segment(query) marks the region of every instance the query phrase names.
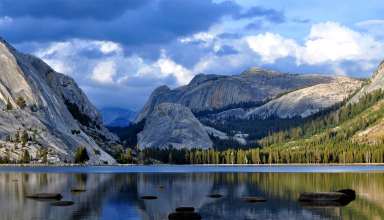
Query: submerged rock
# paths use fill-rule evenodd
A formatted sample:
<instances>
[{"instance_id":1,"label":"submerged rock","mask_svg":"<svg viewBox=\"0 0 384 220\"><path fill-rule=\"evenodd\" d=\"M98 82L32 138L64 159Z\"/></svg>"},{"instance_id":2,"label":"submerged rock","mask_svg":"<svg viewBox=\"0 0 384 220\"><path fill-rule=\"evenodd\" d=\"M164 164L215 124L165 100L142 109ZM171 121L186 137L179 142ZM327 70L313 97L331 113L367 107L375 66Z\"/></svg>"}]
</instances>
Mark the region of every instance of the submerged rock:
<instances>
[{"instance_id":1,"label":"submerged rock","mask_svg":"<svg viewBox=\"0 0 384 220\"><path fill-rule=\"evenodd\" d=\"M140 198L144 200L154 200L158 198L157 196L145 195L147 196L141 196Z\"/></svg>"},{"instance_id":2,"label":"submerged rock","mask_svg":"<svg viewBox=\"0 0 384 220\"><path fill-rule=\"evenodd\" d=\"M86 192L86 189L78 188L75 188L71 189L72 194L73 193L77 193Z\"/></svg>"},{"instance_id":3,"label":"submerged rock","mask_svg":"<svg viewBox=\"0 0 384 220\"><path fill-rule=\"evenodd\" d=\"M74 204L74 202L72 201L56 201L58 202L54 202L50 203L50 205L55 206L70 206Z\"/></svg>"},{"instance_id":4,"label":"submerged rock","mask_svg":"<svg viewBox=\"0 0 384 220\"><path fill-rule=\"evenodd\" d=\"M350 189L341 189L343 190L339 190L336 192L340 192L345 194L350 197L351 200L354 200L356 197L356 192L354 190Z\"/></svg>"},{"instance_id":5,"label":"submerged rock","mask_svg":"<svg viewBox=\"0 0 384 220\"><path fill-rule=\"evenodd\" d=\"M356 195L354 190L348 189L345 189L334 192L307 192L300 194L299 201L302 205L307 206L344 206L348 204L355 199Z\"/></svg>"},{"instance_id":6,"label":"submerged rock","mask_svg":"<svg viewBox=\"0 0 384 220\"><path fill-rule=\"evenodd\" d=\"M208 197L213 198L219 198L223 197L223 195L216 193L212 193L214 194L209 194Z\"/></svg>"},{"instance_id":7,"label":"submerged rock","mask_svg":"<svg viewBox=\"0 0 384 220\"><path fill-rule=\"evenodd\" d=\"M176 212L194 212L195 208L194 210L194 207L178 207L174 210L176 210Z\"/></svg>"},{"instance_id":8,"label":"submerged rock","mask_svg":"<svg viewBox=\"0 0 384 220\"><path fill-rule=\"evenodd\" d=\"M31 194L26 196L26 198L36 199L47 200L58 200L62 199L62 195L59 193L38 193L34 194Z\"/></svg>"},{"instance_id":9,"label":"submerged rock","mask_svg":"<svg viewBox=\"0 0 384 220\"><path fill-rule=\"evenodd\" d=\"M268 201L264 198L262 197L250 196L246 196L248 197L242 197L242 201L243 200L250 203L263 202Z\"/></svg>"},{"instance_id":10,"label":"submerged rock","mask_svg":"<svg viewBox=\"0 0 384 220\"><path fill-rule=\"evenodd\" d=\"M179 207L175 209L176 212L175 212L168 215L168 219L171 220L198 220L202 219L201 215L199 213L193 212L195 211L194 207Z\"/></svg>"}]
</instances>

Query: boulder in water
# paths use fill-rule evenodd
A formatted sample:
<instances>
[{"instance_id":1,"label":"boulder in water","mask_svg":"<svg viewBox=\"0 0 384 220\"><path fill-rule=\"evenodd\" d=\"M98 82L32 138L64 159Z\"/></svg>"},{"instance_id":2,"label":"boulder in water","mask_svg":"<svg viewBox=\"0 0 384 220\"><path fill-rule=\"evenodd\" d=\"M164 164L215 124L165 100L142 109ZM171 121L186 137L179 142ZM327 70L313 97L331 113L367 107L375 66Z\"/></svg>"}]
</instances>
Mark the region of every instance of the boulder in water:
<instances>
[{"instance_id":1,"label":"boulder in water","mask_svg":"<svg viewBox=\"0 0 384 220\"><path fill-rule=\"evenodd\" d=\"M31 194L26 196L26 198L36 199L45 200L60 200L62 199L62 195L59 193L34 193L36 194Z\"/></svg>"},{"instance_id":2,"label":"boulder in water","mask_svg":"<svg viewBox=\"0 0 384 220\"><path fill-rule=\"evenodd\" d=\"M223 195L216 193L211 193L213 194L209 194L208 197L213 198L219 198L223 197Z\"/></svg>"},{"instance_id":3,"label":"boulder in water","mask_svg":"<svg viewBox=\"0 0 384 220\"><path fill-rule=\"evenodd\" d=\"M194 212L195 208L194 210L194 207L188 207L184 206L182 207L178 207L176 208L176 212Z\"/></svg>"},{"instance_id":4,"label":"boulder in water","mask_svg":"<svg viewBox=\"0 0 384 220\"><path fill-rule=\"evenodd\" d=\"M334 192L307 192L300 194L299 201L302 205L307 206L344 206L348 204L355 199L356 195L354 190L348 189L345 189Z\"/></svg>"},{"instance_id":5,"label":"boulder in water","mask_svg":"<svg viewBox=\"0 0 384 220\"><path fill-rule=\"evenodd\" d=\"M49 205L56 206L70 206L74 204L74 202L72 201L55 201L57 202L53 202Z\"/></svg>"},{"instance_id":6,"label":"boulder in water","mask_svg":"<svg viewBox=\"0 0 384 220\"><path fill-rule=\"evenodd\" d=\"M146 195L144 196L139 197L144 200L153 200L157 199L157 196Z\"/></svg>"},{"instance_id":7,"label":"boulder in water","mask_svg":"<svg viewBox=\"0 0 384 220\"><path fill-rule=\"evenodd\" d=\"M72 194L73 193L77 193L86 192L86 189L80 188L75 188L71 189Z\"/></svg>"},{"instance_id":8,"label":"boulder in water","mask_svg":"<svg viewBox=\"0 0 384 220\"><path fill-rule=\"evenodd\" d=\"M246 197L242 197L242 201L243 200L250 203L265 202L266 200L265 198L261 197L252 196L248 196Z\"/></svg>"},{"instance_id":9,"label":"boulder in water","mask_svg":"<svg viewBox=\"0 0 384 220\"><path fill-rule=\"evenodd\" d=\"M175 212L168 215L168 219L171 220L201 220L202 218L200 214L195 212L193 211L195 211L194 207L179 207L175 209L176 212Z\"/></svg>"}]
</instances>

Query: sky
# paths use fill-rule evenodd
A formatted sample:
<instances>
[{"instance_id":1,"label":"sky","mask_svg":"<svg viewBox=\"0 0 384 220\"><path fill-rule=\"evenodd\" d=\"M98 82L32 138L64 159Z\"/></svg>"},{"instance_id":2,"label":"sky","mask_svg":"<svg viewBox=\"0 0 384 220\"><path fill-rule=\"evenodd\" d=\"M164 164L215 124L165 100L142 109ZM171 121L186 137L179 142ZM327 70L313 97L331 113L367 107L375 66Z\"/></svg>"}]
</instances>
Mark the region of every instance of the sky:
<instances>
[{"instance_id":1,"label":"sky","mask_svg":"<svg viewBox=\"0 0 384 220\"><path fill-rule=\"evenodd\" d=\"M99 108L108 107L121 107L139 111L153 90L160 85L167 85L172 88L187 84L197 73L233 75L255 66L291 73L314 73L330 75L346 75L354 77L369 77L384 57L384 5L381 0L192 0L12 0L0 0L0 35L22 52L33 54L42 59L57 71L73 77L95 105Z\"/></svg>"}]
</instances>

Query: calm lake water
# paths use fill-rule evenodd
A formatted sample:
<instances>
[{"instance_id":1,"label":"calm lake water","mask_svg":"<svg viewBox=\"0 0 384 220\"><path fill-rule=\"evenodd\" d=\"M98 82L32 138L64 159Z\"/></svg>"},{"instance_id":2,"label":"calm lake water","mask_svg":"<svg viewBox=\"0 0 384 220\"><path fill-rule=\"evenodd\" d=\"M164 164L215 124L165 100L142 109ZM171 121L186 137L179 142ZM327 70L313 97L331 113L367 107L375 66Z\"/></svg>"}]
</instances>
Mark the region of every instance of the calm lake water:
<instances>
[{"instance_id":1,"label":"calm lake water","mask_svg":"<svg viewBox=\"0 0 384 220\"><path fill-rule=\"evenodd\" d=\"M177 206L193 206L203 219L235 220L242 219L384 219L384 166L130 166L113 167L0 167L0 219L32 219L37 220L50 219L54 220L69 219L111 219L115 220L124 219L168 219L168 214L174 211ZM344 188L351 188L357 192L357 199L343 207L306 207L296 202L299 194L306 191L332 191ZM57 192L63 195L63 200L73 200L75 205L64 207L51 206L51 201L42 201L25 198L28 193ZM242 200L242 196L262 196L268 200L263 203L248 203ZM144 195L153 195L159 198L154 200L143 200L139 198ZM212 193L219 193L224 196L217 199L206 197ZM86 189L85 192L71 193L72 188Z\"/></svg>"}]
</instances>

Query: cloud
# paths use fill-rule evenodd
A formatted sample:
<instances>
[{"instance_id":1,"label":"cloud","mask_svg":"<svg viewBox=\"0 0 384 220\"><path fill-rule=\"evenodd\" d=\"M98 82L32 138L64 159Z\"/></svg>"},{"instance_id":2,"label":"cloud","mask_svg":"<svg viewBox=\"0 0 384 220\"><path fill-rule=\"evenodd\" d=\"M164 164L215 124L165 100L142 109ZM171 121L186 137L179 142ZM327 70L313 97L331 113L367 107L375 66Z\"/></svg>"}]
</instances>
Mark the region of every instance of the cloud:
<instances>
[{"instance_id":1,"label":"cloud","mask_svg":"<svg viewBox=\"0 0 384 220\"><path fill-rule=\"evenodd\" d=\"M13 19L8 16L3 16L5 17L0 17L0 26L3 25L11 24L13 20Z\"/></svg>"},{"instance_id":2,"label":"cloud","mask_svg":"<svg viewBox=\"0 0 384 220\"><path fill-rule=\"evenodd\" d=\"M225 16L236 14L240 9L236 3L228 1L216 3L211 0L198 1L192 0L185 0L182 4L177 0L137 1L129 1L117 0L113 1L89 0L72 2L75 0L57 0L53 1L37 0L24 1L18 0L3 0L0 9L0 15L9 16L12 20L12 24L6 25L0 25L0 31L6 39L14 43L20 43L28 41L46 42L53 41L62 41L76 38L111 41L126 45L137 47L141 45L158 44L163 44L184 36L188 36L200 32L204 32Z\"/></svg>"},{"instance_id":3,"label":"cloud","mask_svg":"<svg viewBox=\"0 0 384 220\"><path fill-rule=\"evenodd\" d=\"M106 84L113 83L113 76L117 75L116 74L116 63L112 61L102 61L95 66L90 77L93 80L102 84Z\"/></svg>"},{"instance_id":4,"label":"cloud","mask_svg":"<svg viewBox=\"0 0 384 220\"><path fill-rule=\"evenodd\" d=\"M334 22L326 22L324 23L319 23L312 26L307 40L298 59L298 62L304 62L310 64L315 64L327 62L369 60L378 59L383 54L384 44L376 40L371 36L357 32L347 27Z\"/></svg>"},{"instance_id":5,"label":"cloud","mask_svg":"<svg viewBox=\"0 0 384 220\"><path fill-rule=\"evenodd\" d=\"M384 20L376 19L374 20L367 20L356 23L357 28L361 29L360 30L370 34L379 38L384 39L384 30L383 28L384 24Z\"/></svg>"},{"instance_id":6,"label":"cloud","mask_svg":"<svg viewBox=\"0 0 384 220\"><path fill-rule=\"evenodd\" d=\"M223 56L237 54L239 53L239 51L232 47L228 45L224 45L220 47L219 47L217 51L216 52L217 55L219 56Z\"/></svg>"},{"instance_id":7,"label":"cloud","mask_svg":"<svg viewBox=\"0 0 384 220\"><path fill-rule=\"evenodd\" d=\"M100 41L73 39L73 40L62 42L54 42L46 45L41 44L34 54L41 58L56 70L72 77L78 82L79 86L85 90L93 102L100 106L115 106L118 104L122 106L137 109L141 107L146 100L150 92L158 86L166 84L172 87L174 87L186 84L192 79L193 73L188 69L168 56L165 50L161 51L161 56L155 60L146 59L136 54L126 54L119 43L108 41ZM115 91L126 95L117 95ZM127 98L127 94L135 96ZM116 100L116 96L120 96L120 100Z\"/></svg>"},{"instance_id":8,"label":"cloud","mask_svg":"<svg viewBox=\"0 0 384 220\"><path fill-rule=\"evenodd\" d=\"M234 18L238 19L251 18L264 18L269 21L275 23L283 23L285 20L285 16L283 12L272 9L260 7L259 6L255 6L250 8L249 9L242 13L240 13L234 16Z\"/></svg>"},{"instance_id":9,"label":"cloud","mask_svg":"<svg viewBox=\"0 0 384 220\"><path fill-rule=\"evenodd\" d=\"M173 61L173 60L166 56L165 52L163 52L161 58L157 60L157 61L150 65L145 66L139 69L138 72L139 75L151 75L154 77L160 78L164 78L170 76L174 76L177 81L178 85L184 85L188 83L192 78L193 76L192 72L187 69L181 65Z\"/></svg>"},{"instance_id":10,"label":"cloud","mask_svg":"<svg viewBox=\"0 0 384 220\"><path fill-rule=\"evenodd\" d=\"M200 32L195 34L190 37L185 37L178 40L182 43L200 42L208 42L213 40L215 36L212 35L212 34L205 32Z\"/></svg>"},{"instance_id":11,"label":"cloud","mask_svg":"<svg viewBox=\"0 0 384 220\"><path fill-rule=\"evenodd\" d=\"M246 37L245 39L251 49L256 53L260 55L261 59L264 63L274 63L276 60L287 57L294 57L298 65L303 64L317 65L327 63L335 63L347 61L370 61L382 58L384 47L384 43L376 40L371 36L353 30L347 27L334 22L315 23L311 28L309 34L306 38L305 42L301 45L292 39L282 37L281 35L272 33L265 33Z\"/></svg>"},{"instance_id":12,"label":"cloud","mask_svg":"<svg viewBox=\"0 0 384 220\"><path fill-rule=\"evenodd\" d=\"M237 39L241 38L242 35L238 33L230 33L224 32L226 33L222 33L218 35L219 38L224 39Z\"/></svg>"},{"instance_id":13,"label":"cloud","mask_svg":"<svg viewBox=\"0 0 384 220\"><path fill-rule=\"evenodd\" d=\"M257 20L252 22L248 24L247 23L246 29L253 30L258 30L262 28L263 24L264 23L260 20Z\"/></svg>"},{"instance_id":14,"label":"cloud","mask_svg":"<svg viewBox=\"0 0 384 220\"><path fill-rule=\"evenodd\" d=\"M0 14L3 15L17 18L18 17L52 18L67 19L76 19L80 18L100 20L108 20L120 16L128 10L134 10L144 5L148 4L149 0L113 0L109 1L99 0L51 0L47 1L41 0L0 0Z\"/></svg>"},{"instance_id":15,"label":"cloud","mask_svg":"<svg viewBox=\"0 0 384 220\"><path fill-rule=\"evenodd\" d=\"M249 36L245 38L246 42L247 42L249 47L255 52L261 56L261 60L266 63L274 63L278 59L283 58L289 56L295 56L298 46L296 42L291 39L287 39L277 34L267 32L267 33L260 34L255 36Z\"/></svg>"}]
</instances>

